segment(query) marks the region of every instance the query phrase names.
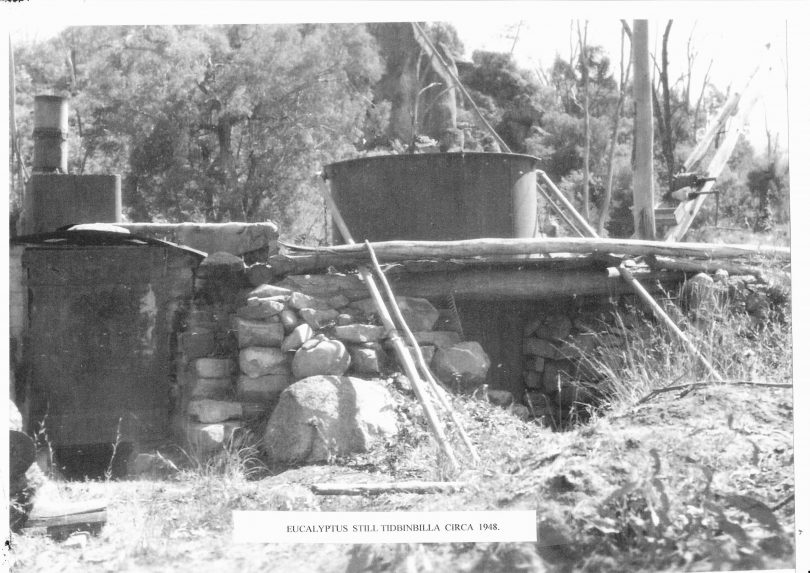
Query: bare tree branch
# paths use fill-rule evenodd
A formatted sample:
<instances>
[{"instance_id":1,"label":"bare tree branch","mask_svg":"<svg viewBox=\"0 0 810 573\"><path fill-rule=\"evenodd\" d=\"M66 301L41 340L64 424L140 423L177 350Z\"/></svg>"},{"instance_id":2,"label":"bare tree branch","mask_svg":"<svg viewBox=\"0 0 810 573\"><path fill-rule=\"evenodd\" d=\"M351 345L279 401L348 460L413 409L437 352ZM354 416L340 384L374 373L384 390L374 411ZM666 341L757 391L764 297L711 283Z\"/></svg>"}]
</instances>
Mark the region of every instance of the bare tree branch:
<instances>
[{"instance_id":1,"label":"bare tree branch","mask_svg":"<svg viewBox=\"0 0 810 573\"><path fill-rule=\"evenodd\" d=\"M667 184L669 188L674 171L674 153L672 139L672 116L668 70L668 41L673 21L670 19L667 23L663 37L662 46L662 64L661 77L662 87L664 131L662 134L662 145L667 166L668 174Z\"/></svg>"},{"instance_id":2,"label":"bare tree branch","mask_svg":"<svg viewBox=\"0 0 810 573\"><path fill-rule=\"evenodd\" d=\"M621 22L623 29L624 32L629 40L632 42L632 31L629 25L626 20L622 19Z\"/></svg>"},{"instance_id":3,"label":"bare tree branch","mask_svg":"<svg viewBox=\"0 0 810 573\"><path fill-rule=\"evenodd\" d=\"M613 119L613 124L610 148L608 155L608 162L607 185L605 195L600 210L597 226L597 232L601 235L607 235L605 227L609 216L610 204L612 199L614 171L615 167L615 157L618 140L619 128L621 118L621 114L626 95L626 89L629 82L630 67L632 60L628 57L626 69L625 66L625 34L623 30L621 39L620 81L618 91L619 95ZM622 22L626 27L626 22Z\"/></svg>"},{"instance_id":4,"label":"bare tree branch","mask_svg":"<svg viewBox=\"0 0 810 573\"><path fill-rule=\"evenodd\" d=\"M713 63L713 58L709 63L706 73L704 76L700 93L695 106L695 113L693 125L693 138L697 141L697 135L698 125L700 117L700 113L704 94L708 81L709 74L711 70Z\"/></svg>"}]
</instances>

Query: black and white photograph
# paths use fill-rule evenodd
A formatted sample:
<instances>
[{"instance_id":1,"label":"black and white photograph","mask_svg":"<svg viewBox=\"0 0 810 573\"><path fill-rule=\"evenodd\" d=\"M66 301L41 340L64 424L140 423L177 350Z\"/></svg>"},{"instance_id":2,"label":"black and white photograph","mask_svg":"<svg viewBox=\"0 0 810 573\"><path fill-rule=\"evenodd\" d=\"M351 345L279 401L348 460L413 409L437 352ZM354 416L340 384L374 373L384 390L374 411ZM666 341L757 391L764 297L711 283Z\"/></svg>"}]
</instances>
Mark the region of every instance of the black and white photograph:
<instances>
[{"instance_id":1,"label":"black and white photograph","mask_svg":"<svg viewBox=\"0 0 810 573\"><path fill-rule=\"evenodd\" d=\"M809 428L793 405L810 398L799 386L808 360L792 351L804 341L801 249L810 167L806 25L796 5L739 3L126 1L121 3L25 1L0 5L8 137L2 176L8 190L8 369L8 448L1 456L9 523L1 561L13 572L254 572L415 573L792 571L810 568L803 471L801 437Z\"/></svg>"}]
</instances>

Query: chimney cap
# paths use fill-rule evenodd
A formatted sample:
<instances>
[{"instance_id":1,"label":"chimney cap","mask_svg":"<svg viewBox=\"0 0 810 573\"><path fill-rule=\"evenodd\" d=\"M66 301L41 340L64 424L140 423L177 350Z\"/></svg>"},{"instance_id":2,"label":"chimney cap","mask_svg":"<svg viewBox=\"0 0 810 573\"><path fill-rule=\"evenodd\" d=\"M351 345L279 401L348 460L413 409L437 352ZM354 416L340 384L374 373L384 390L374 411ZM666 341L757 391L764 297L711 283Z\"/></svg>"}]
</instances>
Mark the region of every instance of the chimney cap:
<instances>
[{"instance_id":1,"label":"chimney cap","mask_svg":"<svg viewBox=\"0 0 810 573\"><path fill-rule=\"evenodd\" d=\"M43 94L45 95L36 95L34 99L40 101L47 101L57 103L55 102L67 101L69 98L63 96L55 95Z\"/></svg>"}]
</instances>

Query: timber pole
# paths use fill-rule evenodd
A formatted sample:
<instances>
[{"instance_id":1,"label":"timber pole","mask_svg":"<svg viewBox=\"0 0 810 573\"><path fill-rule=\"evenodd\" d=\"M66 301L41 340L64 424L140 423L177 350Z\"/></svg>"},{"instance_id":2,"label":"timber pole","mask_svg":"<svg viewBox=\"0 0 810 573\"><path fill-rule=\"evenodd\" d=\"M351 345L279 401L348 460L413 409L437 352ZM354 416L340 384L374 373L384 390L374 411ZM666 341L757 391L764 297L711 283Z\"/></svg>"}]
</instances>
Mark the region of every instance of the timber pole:
<instances>
[{"instance_id":1,"label":"timber pole","mask_svg":"<svg viewBox=\"0 0 810 573\"><path fill-rule=\"evenodd\" d=\"M384 262L425 259L437 259L513 255L526 255L550 253L607 254L625 255L634 257L654 255L680 257L685 256L706 259L729 258L746 258L766 256L787 260L790 256L790 248L765 245L750 245L703 243L695 242L671 243L625 239L581 238L566 238L489 238L442 241L421 241L399 240L370 243L378 259ZM289 246L296 252L310 254L314 257L323 257L326 264L337 264L341 255L351 260L369 260L368 250L362 245L353 244L319 247ZM299 254L291 258L300 258Z\"/></svg>"},{"instance_id":2,"label":"timber pole","mask_svg":"<svg viewBox=\"0 0 810 573\"><path fill-rule=\"evenodd\" d=\"M723 383L723 380L719 373L713 368L711 364L700 352L697 348L668 315L648 292L639 282L627 268L620 266L619 271L623 279L632 286L636 293L651 309L657 318L663 322L670 330L685 346L688 352L701 362L715 381Z\"/></svg>"},{"instance_id":3,"label":"timber pole","mask_svg":"<svg viewBox=\"0 0 810 573\"><path fill-rule=\"evenodd\" d=\"M598 234L590 225L587 221L568 200L543 170L536 170L537 174L541 177L551 191L564 207L565 209L581 227L581 231L575 228L580 234L584 233L594 238L599 238Z\"/></svg>"},{"instance_id":4,"label":"timber pole","mask_svg":"<svg viewBox=\"0 0 810 573\"><path fill-rule=\"evenodd\" d=\"M652 90L650 68L648 20L634 20L632 49L634 66L633 84L635 108L634 151L635 160L633 168L633 212L635 224L635 234L638 239L654 240L656 236L654 209L653 143L654 139L652 105Z\"/></svg>"},{"instance_id":5,"label":"timber pole","mask_svg":"<svg viewBox=\"0 0 810 573\"><path fill-rule=\"evenodd\" d=\"M358 272L376 305L381 321L403 367L423 408L430 427L439 445L447 457L454 471L458 472L460 467L455 455L446 438L427 389L423 387L423 383L408 349L398 331L383 299L373 275L365 265L359 265ZM341 234L346 242L350 244L356 244L330 193L325 180L321 179L319 187L328 208Z\"/></svg>"},{"instance_id":6,"label":"timber pole","mask_svg":"<svg viewBox=\"0 0 810 573\"><path fill-rule=\"evenodd\" d=\"M392 311L412 347L419 366L428 384L428 388L432 391L441 406L448 412L462 439L476 464L480 462L480 458L470 438L452 407L446 399L444 391L439 385L429 368L422 354L419 344L401 312L397 303L396 298L369 242L365 241L371 260L372 266L384 289L389 300Z\"/></svg>"}]
</instances>

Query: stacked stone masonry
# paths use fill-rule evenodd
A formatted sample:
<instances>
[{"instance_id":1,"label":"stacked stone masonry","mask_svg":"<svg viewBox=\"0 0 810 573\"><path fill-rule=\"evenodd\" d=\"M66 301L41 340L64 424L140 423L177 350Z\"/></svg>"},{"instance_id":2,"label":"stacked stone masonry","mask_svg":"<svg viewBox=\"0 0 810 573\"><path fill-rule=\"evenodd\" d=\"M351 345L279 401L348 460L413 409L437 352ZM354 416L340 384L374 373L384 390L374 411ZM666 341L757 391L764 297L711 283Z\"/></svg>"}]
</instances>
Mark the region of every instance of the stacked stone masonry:
<instances>
[{"instance_id":1,"label":"stacked stone masonry","mask_svg":"<svg viewBox=\"0 0 810 573\"><path fill-rule=\"evenodd\" d=\"M179 342L177 402L186 441L203 452L211 452L228 443L243 428L268 419L286 388L305 379L332 377L339 386L348 377L377 381L398 371L397 358L371 299L351 300L342 294L324 298L272 284L252 285L241 258L219 252L207 258L200 267L194 305L187 312ZM649 328L649 317L639 319L642 306L630 295L612 301L605 297L586 297L539 304L533 316L526 316L523 337L523 392L521 396L499 389L493 381L486 387L490 361L479 342L461 340L458 315L447 309L437 309L424 298L398 297L398 304L419 345L419 351L439 379L453 391L473 393L485 386L488 399L522 417L564 414L581 404L594 403L600 394L600 383L604 378L598 368L622 351L626 329ZM677 319L700 324L730 289L720 277L697 277L686 285L685 316L671 303L668 312ZM621 307L631 311L622 315Z\"/></svg>"},{"instance_id":2,"label":"stacked stone masonry","mask_svg":"<svg viewBox=\"0 0 810 573\"><path fill-rule=\"evenodd\" d=\"M202 454L217 450L239 435L239 431L257 420L265 420L271 414L283 391L295 382L308 378L326 376L378 379L397 369L396 355L371 299L350 300L342 294L324 299L270 284L249 288L243 263L237 258L221 252L207 258L202 265L193 307L187 311L183 332L179 333L178 400L181 426L188 444ZM463 342L457 331L434 329L438 326L447 328L452 322L424 298L398 297L398 306L418 342L420 352L442 381L457 388L471 390L481 385L489 367L489 360L478 342Z\"/></svg>"}]
</instances>

